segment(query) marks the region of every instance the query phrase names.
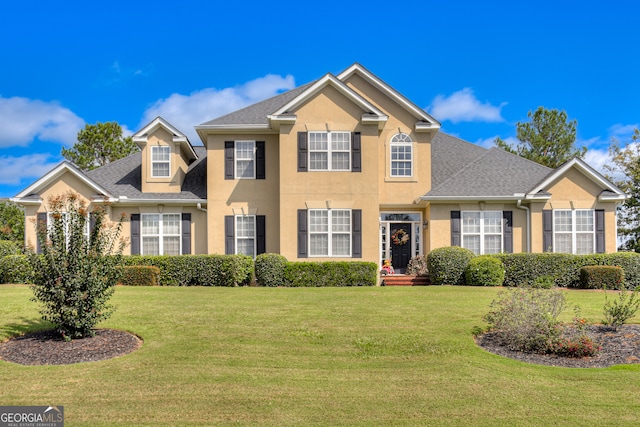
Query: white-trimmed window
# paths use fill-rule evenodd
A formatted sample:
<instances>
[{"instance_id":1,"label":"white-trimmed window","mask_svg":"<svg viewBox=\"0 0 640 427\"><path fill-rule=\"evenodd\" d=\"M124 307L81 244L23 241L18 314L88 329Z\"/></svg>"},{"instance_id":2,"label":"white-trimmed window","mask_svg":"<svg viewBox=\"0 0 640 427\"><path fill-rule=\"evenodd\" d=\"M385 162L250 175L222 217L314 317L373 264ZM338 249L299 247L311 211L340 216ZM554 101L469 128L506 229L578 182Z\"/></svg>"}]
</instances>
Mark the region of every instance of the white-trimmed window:
<instances>
[{"instance_id":1,"label":"white-trimmed window","mask_svg":"<svg viewBox=\"0 0 640 427\"><path fill-rule=\"evenodd\" d=\"M591 209L580 209L576 210L553 210L553 224L554 252L559 252L577 254L590 254L595 252L595 211Z\"/></svg>"},{"instance_id":2,"label":"white-trimmed window","mask_svg":"<svg viewBox=\"0 0 640 427\"><path fill-rule=\"evenodd\" d=\"M252 215L237 215L235 218L235 242L236 254L241 254L255 257L256 253L256 216Z\"/></svg>"},{"instance_id":3,"label":"white-trimmed window","mask_svg":"<svg viewBox=\"0 0 640 427\"><path fill-rule=\"evenodd\" d=\"M181 214L141 214L141 237L142 241L141 248L142 255L181 255Z\"/></svg>"},{"instance_id":4,"label":"white-trimmed window","mask_svg":"<svg viewBox=\"0 0 640 427\"><path fill-rule=\"evenodd\" d=\"M68 212L61 212L62 218L62 224L64 228L64 234L66 241L67 247L69 243L69 237L70 217ZM52 235L55 222L55 217L53 216L57 214L53 212L47 212L47 231L49 235ZM90 221L88 217L85 222L85 229L83 234L88 241L90 232Z\"/></svg>"},{"instance_id":5,"label":"white-trimmed window","mask_svg":"<svg viewBox=\"0 0 640 427\"><path fill-rule=\"evenodd\" d=\"M351 170L351 132L328 132L312 131L308 133L309 139L309 170L322 171L347 171Z\"/></svg>"},{"instance_id":6,"label":"white-trimmed window","mask_svg":"<svg viewBox=\"0 0 640 427\"><path fill-rule=\"evenodd\" d=\"M390 145L391 171L391 177L409 177L413 176L413 144L410 136L404 133L398 133L392 137Z\"/></svg>"},{"instance_id":7,"label":"white-trimmed window","mask_svg":"<svg viewBox=\"0 0 640 427\"><path fill-rule=\"evenodd\" d=\"M462 246L472 251L476 254L491 254L503 252L503 215L502 211L464 211L461 213L462 225Z\"/></svg>"},{"instance_id":8,"label":"white-trimmed window","mask_svg":"<svg viewBox=\"0 0 640 427\"><path fill-rule=\"evenodd\" d=\"M309 232L309 255L312 257L351 257L351 238L352 226L351 222L352 216L351 210L345 209L331 209L327 210L313 209L308 210Z\"/></svg>"},{"instance_id":9,"label":"white-trimmed window","mask_svg":"<svg viewBox=\"0 0 640 427\"><path fill-rule=\"evenodd\" d=\"M235 178L240 179L252 179L256 177L256 163L255 159L256 155L256 146L255 141L235 141Z\"/></svg>"},{"instance_id":10,"label":"white-trimmed window","mask_svg":"<svg viewBox=\"0 0 640 427\"><path fill-rule=\"evenodd\" d=\"M151 146L151 157L152 177L170 177L170 172L171 170L170 165L171 147L167 146Z\"/></svg>"}]
</instances>

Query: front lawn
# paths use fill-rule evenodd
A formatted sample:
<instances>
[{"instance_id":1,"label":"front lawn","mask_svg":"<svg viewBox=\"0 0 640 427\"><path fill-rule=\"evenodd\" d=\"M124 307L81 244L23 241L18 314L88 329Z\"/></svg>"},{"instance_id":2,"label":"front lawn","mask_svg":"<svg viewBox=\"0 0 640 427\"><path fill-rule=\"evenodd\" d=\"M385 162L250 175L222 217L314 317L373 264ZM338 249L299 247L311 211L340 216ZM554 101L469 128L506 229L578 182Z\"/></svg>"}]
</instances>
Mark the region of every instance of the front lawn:
<instances>
[{"instance_id":1,"label":"front lawn","mask_svg":"<svg viewBox=\"0 0 640 427\"><path fill-rule=\"evenodd\" d=\"M62 366L23 366L0 361L0 405L64 405L67 425L247 425L560 425L636 425L640 420L640 401L637 396L640 379L640 364L600 369L574 369L531 365L490 354L474 345L470 328L483 324L482 317L499 289L468 287L297 288L119 287L112 300L118 309L112 318L99 326L133 331L146 341L135 353L108 361ZM1 285L0 290L0 341L17 333L48 327L39 320L35 303L28 301L32 294L27 286ZM595 291L568 291L568 300L581 305L583 317L599 322L605 294Z\"/></svg>"}]
</instances>

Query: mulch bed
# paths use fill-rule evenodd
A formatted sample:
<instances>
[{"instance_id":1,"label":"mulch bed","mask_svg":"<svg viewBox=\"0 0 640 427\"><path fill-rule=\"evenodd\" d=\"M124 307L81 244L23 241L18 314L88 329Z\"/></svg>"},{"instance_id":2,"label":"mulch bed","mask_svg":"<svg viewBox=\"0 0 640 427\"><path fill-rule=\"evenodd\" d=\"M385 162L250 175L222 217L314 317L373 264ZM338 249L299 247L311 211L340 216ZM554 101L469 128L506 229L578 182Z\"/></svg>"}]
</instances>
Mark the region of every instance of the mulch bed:
<instances>
[{"instance_id":1,"label":"mulch bed","mask_svg":"<svg viewBox=\"0 0 640 427\"><path fill-rule=\"evenodd\" d=\"M65 342L57 331L49 330L30 333L0 343L0 359L24 365L63 365L84 362L91 362L109 359L128 354L139 348L142 344L142 339L128 332L110 329L97 329L94 336Z\"/></svg>"},{"instance_id":2,"label":"mulch bed","mask_svg":"<svg viewBox=\"0 0 640 427\"><path fill-rule=\"evenodd\" d=\"M529 363L563 367L588 368L600 368L623 364L635 364L640 363L640 325L623 325L616 330L602 325L590 325L588 331L595 341L601 345L602 349L598 355L592 357L572 358L553 355L537 354L511 350L498 344L494 333L489 332L478 337L476 341L478 345L491 353Z\"/></svg>"}]
</instances>

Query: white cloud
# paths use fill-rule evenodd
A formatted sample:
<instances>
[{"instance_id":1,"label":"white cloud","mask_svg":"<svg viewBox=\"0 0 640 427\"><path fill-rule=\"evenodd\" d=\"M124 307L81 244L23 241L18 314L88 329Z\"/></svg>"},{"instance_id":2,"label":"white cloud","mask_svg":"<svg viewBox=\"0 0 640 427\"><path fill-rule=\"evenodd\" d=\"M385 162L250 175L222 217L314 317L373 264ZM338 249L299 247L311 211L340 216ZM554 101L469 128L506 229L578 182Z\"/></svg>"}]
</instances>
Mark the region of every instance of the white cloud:
<instances>
[{"instance_id":1,"label":"white cloud","mask_svg":"<svg viewBox=\"0 0 640 427\"><path fill-rule=\"evenodd\" d=\"M448 96L439 95L433 100L429 109L432 115L438 120L442 121L449 120L455 123L465 121L496 122L505 121L501 114L501 109L507 103L503 103L499 106L494 106L488 103L481 103L475 96L471 88L465 88Z\"/></svg>"},{"instance_id":2,"label":"white cloud","mask_svg":"<svg viewBox=\"0 0 640 427\"><path fill-rule=\"evenodd\" d=\"M158 116L162 117L187 135L193 144L200 141L195 131L194 126L276 95L285 90L293 89L295 85L293 76L289 75L285 77L270 74L236 87L223 89L207 88L185 95L174 93L167 98L159 100L152 106L145 111L140 127L144 126Z\"/></svg>"},{"instance_id":3,"label":"white cloud","mask_svg":"<svg viewBox=\"0 0 640 427\"><path fill-rule=\"evenodd\" d=\"M598 171L603 174L610 174L610 172L604 169L604 165L610 163L611 159L607 149L597 149L589 148L584 156L584 160L591 166Z\"/></svg>"},{"instance_id":4,"label":"white cloud","mask_svg":"<svg viewBox=\"0 0 640 427\"><path fill-rule=\"evenodd\" d=\"M635 129L640 128L640 124L636 123L637 124L630 124L626 125L620 124L615 124L608 129L610 136L619 140L623 142L631 140L631 137L634 133Z\"/></svg>"},{"instance_id":5,"label":"white cloud","mask_svg":"<svg viewBox=\"0 0 640 427\"><path fill-rule=\"evenodd\" d=\"M60 142L67 145L71 145L76 141L77 133L85 124L84 120L68 109L61 106L55 102L48 102L20 97L0 98L0 140L0 147L27 146L36 138L46 141Z\"/></svg>"},{"instance_id":6,"label":"white cloud","mask_svg":"<svg viewBox=\"0 0 640 427\"><path fill-rule=\"evenodd\" d=\"M37 153L18 157L10 156L0 156L0 163L2 166L0 169L0 184L9 185L20 185L24 179L38 179L55 167L59 163L56 159L52 159L52 154L42 153Z\"/></svg>"}]
</instances>

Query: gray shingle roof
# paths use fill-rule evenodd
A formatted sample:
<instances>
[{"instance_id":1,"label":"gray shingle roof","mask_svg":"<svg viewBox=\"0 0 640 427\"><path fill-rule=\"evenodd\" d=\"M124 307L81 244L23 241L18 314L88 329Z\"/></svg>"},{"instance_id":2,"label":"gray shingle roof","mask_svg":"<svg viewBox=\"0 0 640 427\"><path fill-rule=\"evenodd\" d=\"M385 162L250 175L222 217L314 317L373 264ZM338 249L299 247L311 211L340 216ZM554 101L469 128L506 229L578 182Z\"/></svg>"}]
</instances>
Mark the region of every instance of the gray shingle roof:
<instances>
[{"instance_id":1,"label":"gray shingle roof","mask_svg":"<svg viewBox=\"0 0 640 427\"><path fill-rule=\"evenodd\" d=\"M253 124L268 124L268 116L276 111L300 94L315 82L312 82L293 89L265 100L201 124L202 126L211 125Z\"/></svg>"},{"instance_id":2,"label":"gray shingle roof","mask_svg":"<svg viewBox=\"0 0 640 427\"><path fill-rule=\"evenodd\" d=\"M202 146L193 146L198 158L189 166L180 193L142 193L141 188L141 152L135 153L127 157L85 173L87 176L117 197L124 196L130 199L164 199L168 200L207 199L207 189L206 170L207 166L206 153L206 148Z\"/></svg>"},{"instance_id":3,"label":"gray shingle roof","mask_svg":"<svg viewBox=\"0 0 640 427\"><path fill-rule=\"evenodd\" d=\"M437 187L451 176L459 171L465 166L483 156L488 150L482 147L444 133L438 131L432 140L431 148L432 164L432 189Z\"/></svg>"},{"instance_id":4,"label":"gray shingle roof","mask_svg":"<svg viewBox=\"0 0 640 427\"><path fill-rule=\"evenodd\" d=\"M512 154L498 148L491 148L471 161L465 164L463 160L458 160L455 166L456 160L449 158L449 166L448 177L441 181L434 180L434 184L426 196L433 197L479 197L512 197L516 194L523 194L528 192L538 183L552 172L552 169ZM432 161L434 166L445 159L442 154L455 157L471 157L473 152L480 154L479 150L471 149L466 153L460 152L456 154L439 146L434 156L432 152ZM445 174L441 169L439 179L445 178ZM457 172L451 173L456 165L460 168Z\"/></svg>"}]
</instances>

